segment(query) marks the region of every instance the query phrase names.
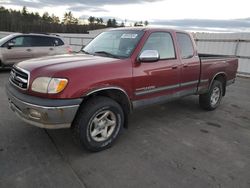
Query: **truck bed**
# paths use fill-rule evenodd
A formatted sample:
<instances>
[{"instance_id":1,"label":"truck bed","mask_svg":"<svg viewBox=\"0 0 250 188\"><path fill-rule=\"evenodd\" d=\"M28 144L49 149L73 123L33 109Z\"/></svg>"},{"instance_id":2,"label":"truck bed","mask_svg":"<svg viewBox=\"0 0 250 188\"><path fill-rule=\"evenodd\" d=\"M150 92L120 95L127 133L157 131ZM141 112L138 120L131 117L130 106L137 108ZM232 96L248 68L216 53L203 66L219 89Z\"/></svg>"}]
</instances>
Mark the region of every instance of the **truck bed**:
<instances>
[{"instance_id":1,"label":"truck bed","mask_svg":"<svg viewBox=\"0 0 250 188\"><path fill-rule=\"evenodd\" d=\"M209 85L217 74L221 74L225 75L226 83L234 82L234 78L235 79L238 66L238 61L237 57L233 56L224 55L208 54L198 54L199 56L201 65L200 80L209 80ZM209 88L206 88L204 91L206 92Z\"/></svg>"},{"instance_id":2,"label":"truck bed","mask_svg":"<svg viewBox=\"0 0 250 188\"><path fill-rule=\"evenodd\" d=\"M207 54L199 53L198 56L199 56L201 60L212 59L225 59L223 60L227 59L238 58L236 56L224 55L211 54Z\"/></svg>"}]
</instances>

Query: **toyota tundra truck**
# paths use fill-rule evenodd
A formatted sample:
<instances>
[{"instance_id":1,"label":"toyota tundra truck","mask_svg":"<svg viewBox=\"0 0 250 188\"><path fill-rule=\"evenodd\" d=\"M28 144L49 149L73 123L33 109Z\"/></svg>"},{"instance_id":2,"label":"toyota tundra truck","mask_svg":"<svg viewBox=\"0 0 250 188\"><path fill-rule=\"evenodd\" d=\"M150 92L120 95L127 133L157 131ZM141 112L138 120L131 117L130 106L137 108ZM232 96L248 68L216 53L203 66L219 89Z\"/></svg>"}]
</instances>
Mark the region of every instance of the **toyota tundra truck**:
<instances>
[{"instance_id":1,"label":"toyota tundra truck","mask_svg":"<svg viewBox=\"0 0 250 188\"><path fill-rule=\"evenodd\" d=\"M238 65L238 59L232 57L212 55L198 54L194 40L191 34L178 30L150 28L120 28L107 31L99 35L78 53L39 58L16 63L11 71L9 81L6 86L7 94L11 108L19 118L32 125L42 128L50 129L71 128L75 139L86 149L92 151L99 151L110 147L118 137L127 123L128 115L136 108L163 103L191 95L199 95L199 102L202 109L213 110L217 108L221 102L222 97L226 95L226 87L235 82Z\"/></svg>"}]
</instances>

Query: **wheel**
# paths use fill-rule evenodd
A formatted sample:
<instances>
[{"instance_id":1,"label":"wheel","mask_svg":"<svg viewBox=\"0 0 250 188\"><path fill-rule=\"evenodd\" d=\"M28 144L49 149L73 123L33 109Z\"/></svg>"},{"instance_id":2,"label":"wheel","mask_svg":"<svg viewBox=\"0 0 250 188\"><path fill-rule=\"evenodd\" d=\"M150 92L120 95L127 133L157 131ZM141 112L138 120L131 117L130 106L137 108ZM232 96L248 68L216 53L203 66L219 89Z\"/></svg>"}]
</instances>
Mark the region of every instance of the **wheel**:
<instances>
[{"instance_id":1,"label":"wheel","mask_svg":"<svg viewBox=\"0 0 250 188\"><path fill-rule=\"evenodd\" d=\"M204 94L201 94L199 97L199 103L202 108L208 110L214 110L218 107L220 103L222 98L223 88L222 83L220 81L216 80L215 79L208 93Z\"/></svg>"},{"instance_id":2,"label":"wheel","mask_svg":"<svg viewBox=\"0 0 250 188\"><path fill-rule=\"evenodd\" d=\"M109 148L114 142L120 134L124 124L124 113L120 105L115 101L107 97L97 96L99 97L94 97L90 99L80 107L80 108L72 125L72 127L74 138L78 143L85 148L90 151L94 151L94 152L103 150Z\"/></svg>"},{"instance_id":3,"label":"wheel","mask_svg":"<svg viewBox=\"0 0 250 188\"><path fill-rule=\"evenodd\" d=\"M4 67L4 64L3 66L1 59L0 62L0 69L1 71Z\"/></svg>"}]
</instances>

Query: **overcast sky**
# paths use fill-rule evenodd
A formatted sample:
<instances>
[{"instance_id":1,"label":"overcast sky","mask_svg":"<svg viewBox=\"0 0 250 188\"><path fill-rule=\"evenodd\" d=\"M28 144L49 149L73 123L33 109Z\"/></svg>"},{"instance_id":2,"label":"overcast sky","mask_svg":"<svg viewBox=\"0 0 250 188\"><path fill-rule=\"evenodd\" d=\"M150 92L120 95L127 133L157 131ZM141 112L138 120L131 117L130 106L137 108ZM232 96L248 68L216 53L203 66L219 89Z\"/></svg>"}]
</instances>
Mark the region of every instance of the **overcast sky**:
<instances>
[{"instance_id":1,"label":"overcast sky","mask_svg":"<svg viewBox=\"0 0 250 188\"><path fill-rule=\"evenodd\" d=\"M122 20L134 20L138 21L143 20L148 20L151 25L166 25L174 27L175 26L186 28L191 28L199 30L201 28L210 30L212 29L220 31L250 31L250 0L237 0L232 1L228 0L163 0L128 0L124 1L120 0L0 0L0 4L8 8L20 9L23 6L27 6L28 10L33 11L37 11L41 14L46 11L51 14L53 13L60 17L62 17L65 11L72 11L75 17L81 17L86 18L89 16L101 17L105 18L107 17L116 18Z\"/></svg>"}]
</instances>

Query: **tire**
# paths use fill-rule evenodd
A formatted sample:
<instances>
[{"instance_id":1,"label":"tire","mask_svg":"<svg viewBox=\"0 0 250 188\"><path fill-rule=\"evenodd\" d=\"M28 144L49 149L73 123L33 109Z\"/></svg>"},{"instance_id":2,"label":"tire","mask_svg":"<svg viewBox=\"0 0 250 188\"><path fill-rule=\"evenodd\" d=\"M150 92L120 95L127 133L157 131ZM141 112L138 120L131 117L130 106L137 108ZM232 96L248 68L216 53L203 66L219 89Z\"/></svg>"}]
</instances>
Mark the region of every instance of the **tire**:
<instances>
[{"instance_id":1,"label":"tire","mask_svg":"<svg viewBox=\"0 0 250 188\"><path fill-rule=\"evenodd\" d=\"M98 96L90 99L80 107L80 108L72 125L73 134L74 140L87 150L94 152L100 151L108 148L112 146L112 145L116 140L119 136L124 125L124 113L120 105L115 101L107 97Z\"/></svg>"},{"instance_id":2,"label":"tire","mask_svg":"<svg viewBox=\"0 0 250 188\"><path fill-rule=\"evenodd\" d=\"M0 69L1 71L4 67L4 66L1 60L0 61Z\"/></svg>"},{"instance_id":3,"label":"tire","mask_svg":"<svg viewBox=\"0 0 250 188\"><path fill-rule=\"evenodd\" d=\"M220 104L222 98L223 88L222 82L218 81L219 80L214 80L210 89L208 93L204 94L201 94L199 97L199 103L200 105L203 109L211 111L216 109Z\"/></svg>"}]
</instances>

